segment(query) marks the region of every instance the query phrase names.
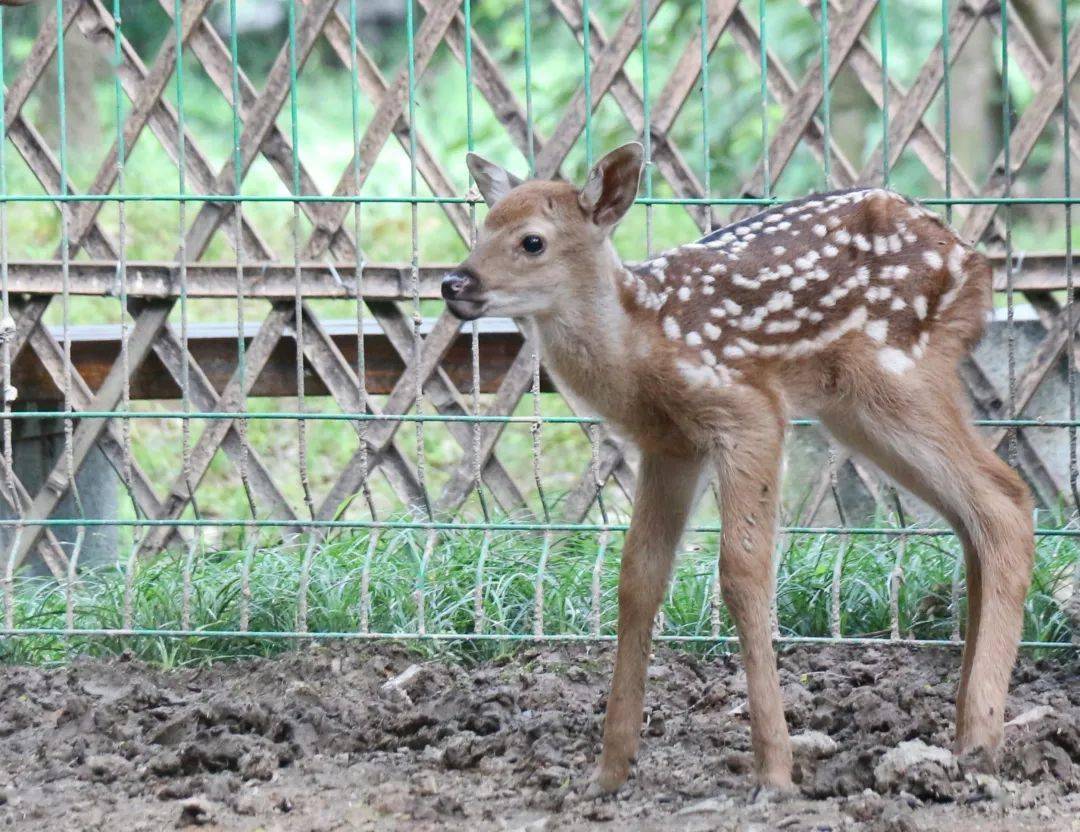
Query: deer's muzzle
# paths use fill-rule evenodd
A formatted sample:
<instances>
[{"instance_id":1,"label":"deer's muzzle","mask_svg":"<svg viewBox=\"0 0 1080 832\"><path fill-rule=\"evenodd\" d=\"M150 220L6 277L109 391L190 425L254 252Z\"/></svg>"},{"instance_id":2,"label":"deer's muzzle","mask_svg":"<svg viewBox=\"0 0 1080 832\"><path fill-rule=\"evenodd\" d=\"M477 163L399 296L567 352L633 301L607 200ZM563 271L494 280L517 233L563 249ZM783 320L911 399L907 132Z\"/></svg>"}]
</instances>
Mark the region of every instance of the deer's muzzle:
<instances>
[{"instance_id":1,"label":"deer's muzzle","mask_svg":"<svg viewBox=\"0 0 1080 832\"><path fill-rule=\"evenodd\" d=\"M479 279L470 269L462 267L448 273L443 279L441 285L441 293L451 313L463 320L474 320L482 315L486 302L483 296Z\"/></svg>"}]
</instances>

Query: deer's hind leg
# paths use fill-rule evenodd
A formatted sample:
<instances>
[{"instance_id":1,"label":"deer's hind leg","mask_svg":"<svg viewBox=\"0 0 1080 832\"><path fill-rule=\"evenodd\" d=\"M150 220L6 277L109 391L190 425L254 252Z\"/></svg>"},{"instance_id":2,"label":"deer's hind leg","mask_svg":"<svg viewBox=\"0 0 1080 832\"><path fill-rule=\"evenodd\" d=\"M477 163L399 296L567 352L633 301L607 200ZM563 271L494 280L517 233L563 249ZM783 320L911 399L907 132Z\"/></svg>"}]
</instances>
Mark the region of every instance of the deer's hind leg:
<instances>
[{"instance_id":1,"label":"deer's hind leg","mask_svg":"<svg viewBox=\"0 0 1080 832\"><path fill-rule=\"evenodd\" d=\"M883 371L870 395L850 396L820 415L834 436L868 457L896 481L937 509L956 531L964 549L969 588L969 613L962 672L957 701L957 751L995 751L1002 740L1005 699L1020 637L1024 604L1034 556L1034 544L1030 494L1018 475L981 441L970 423L954 373L930 366L917 368L901 379Z\"/></svg>"}]
</instances>

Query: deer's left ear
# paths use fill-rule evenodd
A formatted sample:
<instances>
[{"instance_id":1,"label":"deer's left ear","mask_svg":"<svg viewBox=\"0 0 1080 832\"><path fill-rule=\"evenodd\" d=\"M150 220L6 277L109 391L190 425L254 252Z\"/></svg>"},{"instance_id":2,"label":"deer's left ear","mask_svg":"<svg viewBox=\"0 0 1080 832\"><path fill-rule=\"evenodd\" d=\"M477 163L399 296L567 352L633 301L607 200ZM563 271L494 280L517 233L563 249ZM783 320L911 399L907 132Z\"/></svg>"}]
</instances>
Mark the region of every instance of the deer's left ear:
<instances>
[{"instance_id":1,"label":"deer's left ear","mask_svg":"<svg viewBox=\"0 0 1080 832\"><path fill-rule=\"evenodd\" d=\"M643 163L643 148L640 143L632 142L615 149L599 160L590 172L585 184L579 194L578 200L583 210L590 215L594 223L603 228L613 227L628 211L637 194Z\"/></svg>"}]
</instances>

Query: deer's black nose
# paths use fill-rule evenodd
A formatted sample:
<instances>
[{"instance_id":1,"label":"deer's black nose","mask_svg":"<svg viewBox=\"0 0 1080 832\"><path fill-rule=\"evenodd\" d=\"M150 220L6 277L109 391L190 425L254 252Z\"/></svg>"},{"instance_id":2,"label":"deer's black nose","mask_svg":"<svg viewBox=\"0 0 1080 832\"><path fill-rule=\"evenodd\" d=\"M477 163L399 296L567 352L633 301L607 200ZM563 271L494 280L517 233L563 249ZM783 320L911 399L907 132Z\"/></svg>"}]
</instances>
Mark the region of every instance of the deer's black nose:
<instances>
[{"instance_id":1,"label":"deer's black nose","mask_svg":"<svg viewBox=\"0 0 1080 832\"><path fill-rule=\"evenodd\" d=\"M457 269L447 274L443 279L441 285L441 294L445 300L455 300L467 298L476 291L479 285L479 281L473 273L467 269Z\"/></svg>"}]
</instances>

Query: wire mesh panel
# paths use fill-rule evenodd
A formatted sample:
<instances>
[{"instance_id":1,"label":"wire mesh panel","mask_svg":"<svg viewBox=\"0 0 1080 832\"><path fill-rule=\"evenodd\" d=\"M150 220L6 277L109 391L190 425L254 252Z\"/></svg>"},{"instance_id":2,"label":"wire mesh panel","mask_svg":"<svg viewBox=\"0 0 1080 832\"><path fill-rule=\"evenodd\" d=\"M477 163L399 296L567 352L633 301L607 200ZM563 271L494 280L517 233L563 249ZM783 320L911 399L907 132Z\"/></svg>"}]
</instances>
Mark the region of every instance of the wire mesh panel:
<instances>
[{"instance_id":1,"label":"wire mesh panel","mask_svg":"<svg viewBox=\"0 0 1080 832\"><path fill-rule=\"evenodd\" d=\"M438 299L441 275L469 249L485 210L467 178L463 153L477 149L525 175L581 181L595 158L618 142L640 139L647 159L640 197L614 239L626 260L636 260L806 191L873 183L899 189L941 212L995 265L995 322L962 371L983 436L1024 475L1038 502L1038 561L1024 638L1033 643L1065 643L1080 608L1077 561L1076 320L1073 294L1072 161L1080 146L1074 90L1080 40L1071 2L1034 15L1027 4L925 0L899 9L883 0L799 2L525 0L524 4L447 0L267 2L44 0L1 16L3 117L0 140L0 277L2 281L4 633L10 650L54 650L78 636L402 637L504 639L613 637L617 565L634 493L634 450L555 387L525 321L457 322ZM832 447L816 421L793 420L777 562L776 635L787 639L960 640L965 599L960 551L952 534L913 496L893 490L860 460ZM717 586L718 507L710 494L699 506L657 628L661 638L720 642L733 636Z\"/></svg>"}]
</instances>

